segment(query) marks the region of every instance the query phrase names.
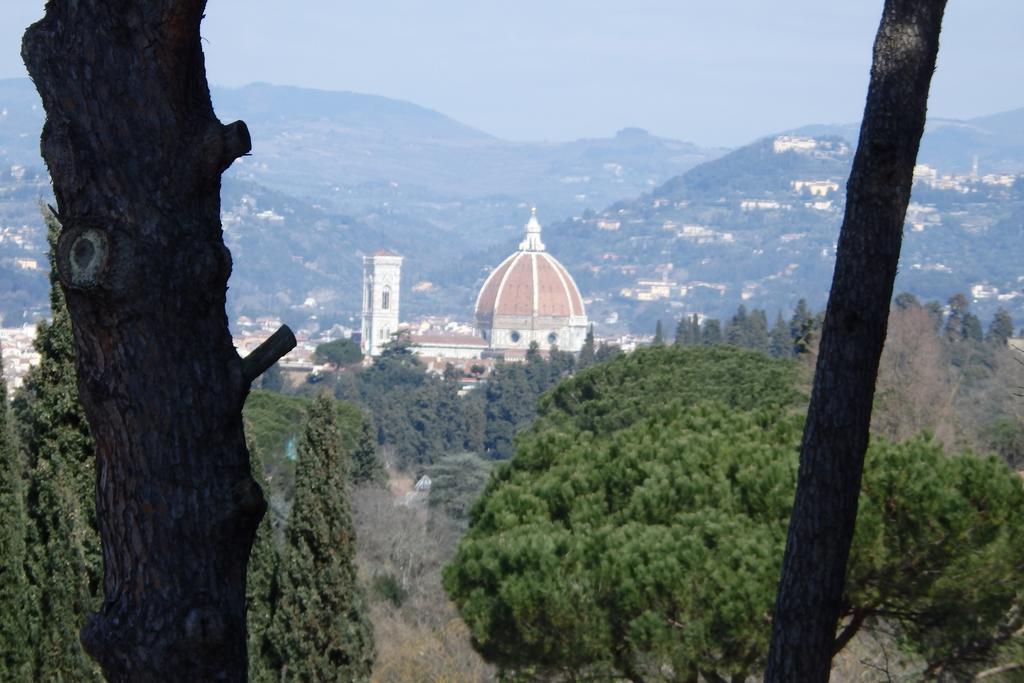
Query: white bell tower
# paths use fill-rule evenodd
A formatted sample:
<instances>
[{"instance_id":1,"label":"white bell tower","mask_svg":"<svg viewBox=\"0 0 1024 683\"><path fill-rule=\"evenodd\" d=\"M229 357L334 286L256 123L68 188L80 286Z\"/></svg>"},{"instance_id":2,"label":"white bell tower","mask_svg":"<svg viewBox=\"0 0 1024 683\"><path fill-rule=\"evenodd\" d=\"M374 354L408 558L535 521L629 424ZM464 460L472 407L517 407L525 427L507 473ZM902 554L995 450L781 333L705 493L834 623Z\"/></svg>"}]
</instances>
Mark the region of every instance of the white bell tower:
<instances>
[{"instance_id":1,"label":"white bell tower","mask_svg":"<svg viewBox=\"0 0 1024 683\"><path fill-rule=\"evenodd\" d=\"M377 356L398 330L399 310L400 273L403 257L385 250L363 257L363 295L361 341L361 349L364 354L371 356Z\"/></svg>"}]
</instances>

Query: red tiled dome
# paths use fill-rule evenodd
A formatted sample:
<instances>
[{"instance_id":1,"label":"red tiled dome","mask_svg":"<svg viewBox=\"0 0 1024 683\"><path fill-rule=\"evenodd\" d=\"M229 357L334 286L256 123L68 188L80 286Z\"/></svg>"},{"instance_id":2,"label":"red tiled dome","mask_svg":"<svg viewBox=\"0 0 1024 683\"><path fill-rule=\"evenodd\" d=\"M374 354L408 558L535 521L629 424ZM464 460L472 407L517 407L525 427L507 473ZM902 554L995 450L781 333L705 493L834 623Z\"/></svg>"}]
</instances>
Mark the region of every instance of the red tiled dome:
<instances>
[{"instance_id":1,"label":"red tiled dome","mask_svg":"<svg viewBox=\"0 0 1024 683\"><path fill-rule=\"evenodd\" d=\"M527 238L520 246L520 250L506 258L487 278L478 296L476 304L476 316L478 321L493 321L496 316L537 317L578 317L586 315L582 298L574 281L566 269L553 257L545 251L539 237L540 228L533 216L527 227Z\"/></svg>"}]
</instances>

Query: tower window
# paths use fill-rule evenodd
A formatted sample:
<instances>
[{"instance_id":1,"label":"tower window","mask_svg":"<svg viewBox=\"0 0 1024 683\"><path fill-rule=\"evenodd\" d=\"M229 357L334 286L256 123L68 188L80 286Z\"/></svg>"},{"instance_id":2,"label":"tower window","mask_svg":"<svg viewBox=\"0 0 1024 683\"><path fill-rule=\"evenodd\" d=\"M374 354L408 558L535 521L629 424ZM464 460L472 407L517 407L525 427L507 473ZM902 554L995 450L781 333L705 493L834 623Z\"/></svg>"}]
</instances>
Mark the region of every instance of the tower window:
<instances>
[{"instance_id":1,"label":"tower window","mask_svg":"<svg viewBox=\"0 0 1024 683\"><path fill-rule=\"evenodd\" d=\"M381 306L383 310L388 310L390 305L390 287L383 287L382 293Z\"/></svg>"},{"instance_id":2,"label":"tower window","mask_svg":"<svg viewBox=\"0 0 1024 683\"><path fill-rule=\"evenodd\" d=\"M510 335L510 338L513 343L517 343L520 341L521 337L520 333L517 331L512 331Z\"/></svg>"},{"instance_id":3,"label":"tower window","mask_svg":"<svg viewBox=\"0 0 1024 683\"><path fill-rule=\"evenodd\" d=\"M547 341L551 344L555 344L557 341L558 337L557 333L553 332L552 332L547 335Z\"/></svg>"}]
</instances>

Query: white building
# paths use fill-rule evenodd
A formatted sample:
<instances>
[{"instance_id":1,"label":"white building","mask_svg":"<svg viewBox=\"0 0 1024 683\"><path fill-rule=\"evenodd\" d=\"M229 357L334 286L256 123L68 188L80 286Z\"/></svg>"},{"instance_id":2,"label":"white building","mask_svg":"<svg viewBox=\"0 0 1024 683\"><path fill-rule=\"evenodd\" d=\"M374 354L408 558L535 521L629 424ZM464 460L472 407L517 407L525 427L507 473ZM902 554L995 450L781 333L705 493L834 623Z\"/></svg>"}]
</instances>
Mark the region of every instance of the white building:
<instances>
[{"instance_id":1,"label":"white building","mask_svg":"<svg viewBox=\"0 0 1024 683\"><path fill-rule=\"evenodd\" d=\"M371 356L377 356L398 330L399 311L400 275L403 258L389 251L383 250L363 258L363 293L361 347L364 354Z\"/></svg>"}]
</instances>

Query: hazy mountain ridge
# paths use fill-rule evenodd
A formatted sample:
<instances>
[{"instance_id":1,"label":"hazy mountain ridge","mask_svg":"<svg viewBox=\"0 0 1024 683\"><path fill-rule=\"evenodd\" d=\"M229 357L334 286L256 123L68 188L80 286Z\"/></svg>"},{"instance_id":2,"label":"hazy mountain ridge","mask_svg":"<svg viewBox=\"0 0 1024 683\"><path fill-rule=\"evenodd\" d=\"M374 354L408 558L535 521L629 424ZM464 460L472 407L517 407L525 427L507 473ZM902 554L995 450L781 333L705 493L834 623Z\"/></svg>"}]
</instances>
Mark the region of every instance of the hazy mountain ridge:
<instances>
[{"instance_id":1,"label":"hazy mountain ridge","mask_svg":"<svg viewBox=\"0 0 1024 683\"><path fill-rule=\"evenodd\" d=\"M946 173L969 173L977 157L979 174L994 173L1024 173L1024 107L1004 112L963 120L943 118L929 118L918 156L918 162L942 169ZM859 136L859 123L823 125L819 124L803 126L783 134L815 136L833 135L855 142Z\"/></svg>"},{"instance_id":2,"label":"hazy mountain ridge","mask_svg":"<svg viewBox=\"0 0 1024 683\"><path fill-rule=\"evenodd\" d=\"M254 142L253 156L233 166L232 174L345 211L361 211L385 201L472 202L495 195L513 197L542 206L553 215L605 205L618 198L634 195L705 160L721 154L722 150L706 150L689 143L659 138L637 129L626 129L612 138L579 140L565 143L527 143L503 141L418 106L375 96L322 92L253 84L239 89L215 89L213 94L218 115L226 119L241 118L249 125ZM477 230L477 226L456 222L454 226ZM294 96L293 104L280 102Z\"/></svg>"},{"instance_id":3,"label":"hazy mountain ridge","mask_svg":"<svg viewBox=\"0 0 1024 683\"><path fill-rule=\"evenodd\" d=\"M827 293L852 153L851 126L807 126L724 153L626 128L613 137L561 143L516 143L500 140L428 109L381 97L256 85L213 91L218 113L224 121L242 117L252 129L255 153L238 161L225 177L223 207L225 236L235 263L229 294L230 315L276 314L298 323L315 314L322 323L353 322L360 305L361 254L387 247L404 254L402 315L451 314L469 319L476 291L488 271L518 244L529 205L538 205L547 247L574 272L596 321L617 319L639 330L653 329L653 319L697 312L719 316L730 314L741 301L753 306L788 309L802 296L819 306ZM1014 187L979 185L968 193L916 187L909 222L923 227L907 230L898 288L912 289L924 297L942 297L978 284L995 292L979 303L982 315L1004 296L1022 288L1011 255L1019 247L1022 230L1021 182ZM36 139L43 115L30 82L0 80L0 226L31 226L30 250L7 242L0 244L0 311L13 323L27 308L29 319L45 308L44 240L35 202L49 193ZM925 150L949 149L973 162L972 136L981 136L992 154L979 159L980 174L996 155L1018 164L1016 120L1024 127L1024 109L965 122L931 121L922 146L922 163L932 162ZM651 286L640 280L671 281L671 297L644 300ZM41 269L35 272L14 265L17 254L39 257ZM1022 323L1019 297L1005 302ZM813 148L800 150L800 137L814 137ZM933 161L943 174L953 170Z\"/></svg>"},{"instance_id":4,"label":"hazy mountain ridge","mask_svg":"<svg viewBox=\"0 0 1024 683\"><path fill-rule=\"evenodd\" d=\"M405 298L408 312L420 312L417 301L439 313L461 310L472 297L472 284L483 265L472 267L466 283L450 270L453 261L517 238L528 206L537 204L547 220L634 195L720 152L627 129L610 138L580 140L566 143L521 143L504 141L415 104L377 96L255 84L241 88L214 88L212 94L218 115L224 120L245 119L254 140L253 154L237 161L225 176L224 213L240 208L232 189L243 188L260 201L257 213L241 215L233 229L252 238L232 245L236 251L230 303L235 314L261 300L269 307L292 306L304 286L323 288L330 281L347 289L338 305L349 316L359 305L360 254L387 246L412 255L406 265L406 281L445 281L455 292L428 288ZM26 167L46 178L37 145L44 114L31 82L26 79L0 80L0 168ZM35 216L37 198L48 198L48 189L10 178L4 188L8 196L34 195L0 216L3 220L42 225ZM11 319L38 316L46 296L27 314L24 297L0 301L0 313ZM36 278L45 292L43 273L16 272L11 260L0 263L8 281ZM324 223L359 226L351 231L322 232L314 227ZM256 217L277 207L283 222ZM317 248L302 251L310 225ZM330 264L341 280L322 279ZM32 256L41 257L43 248L36 239ZM278 268L266 263L268 258L280 260ZM290 233L290 240L270 228Z\"/></svg>"}]
</instances>

